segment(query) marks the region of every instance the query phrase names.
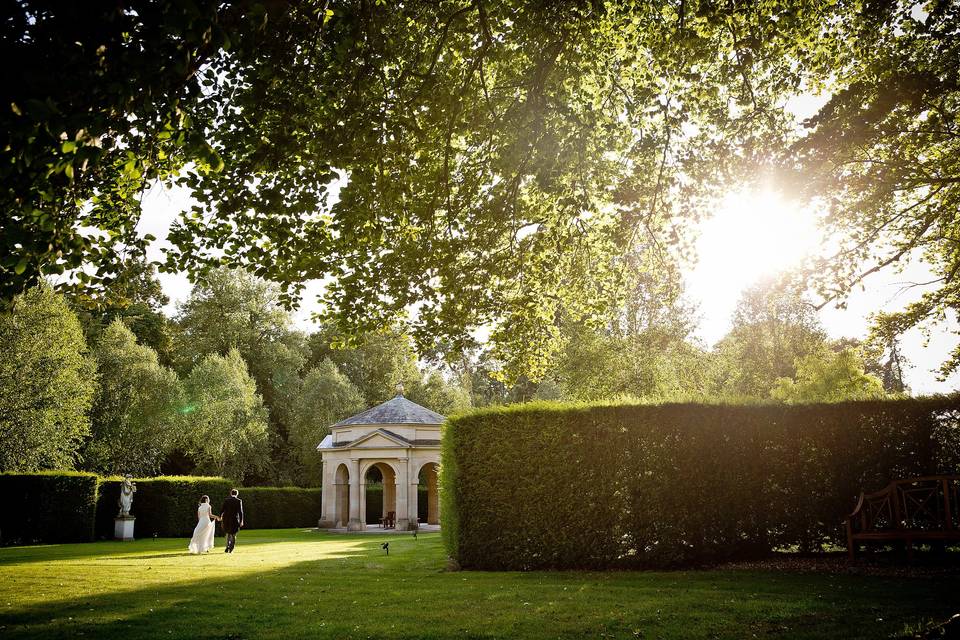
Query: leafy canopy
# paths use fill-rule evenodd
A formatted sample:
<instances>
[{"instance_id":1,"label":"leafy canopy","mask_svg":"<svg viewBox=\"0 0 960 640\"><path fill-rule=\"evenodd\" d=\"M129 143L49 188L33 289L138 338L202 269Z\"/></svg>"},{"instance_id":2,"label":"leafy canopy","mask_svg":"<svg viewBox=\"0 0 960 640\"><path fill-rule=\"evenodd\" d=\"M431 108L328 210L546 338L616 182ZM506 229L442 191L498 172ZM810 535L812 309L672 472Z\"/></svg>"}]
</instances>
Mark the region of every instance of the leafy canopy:
<instances>
[{"instance_id":1,"label":"leafy canopy","mask_svg":"<svg viewBox=\"0 0 960 640\"><path fill-rule=\"evenodd\" d=\"M31 471L47 469L72 469L80 458L80 448L90 429L88 413L96 388L94 362L89 356L80 323L63 298L46 285L40 285L15 298L12 309L0 316L0 470Z\"/></svg>"},{"instance_id":2,"label":"leafy canopy","mask_svg":"<svg viewBox=\"0 0 960 640\"><path fill-rule=\"evenodd\" d=\"M135 335L119 320L114 320L106 329L94 351L99 385L91 411L91 439L84 448L84 468L109 475L130 473L141 476L156 475L164 458L179 444L183 422L180 416L182 390L179 378L174 371L159 364L157 354L149 347L138 344Z\"/></svg>"},{"instance_id":3,"label":"leafy canopy","mask_svg":"<svg viewBox=\"0 0 960 640\"><path fill-rule=\"evenodd\" d=\"M186 403L182 411L186 422L184 448L194 461L198 472L229 477L240 482L246 476L264 472L269 465L267 415L254 381L249 375L246 364L236 349L230 349L225 356L210 354L196 365L184 382Z\"/></svg>"},{"instance_id":4,"label":"leafy canopy","mask_svg":"<svg viewBox=\"0 0 960 640\"><path fill-rule=\"evenodd\" d=\"M350 337L386 326L417 306L408 328L423 352L443 340L457 353L473 345L471 328L489 324L495 344L515 356L509 367L539 377L545 362L563 343L557 324L559 310L587 318L622 292L622 263L638 243L684 243L684 232L718 191L775 164L825 201L842 249L818 273L825 296L847 290L865 258L883 265L919 249L939 276L931 294L889 322L896 330L956 308L957 112L958 11L956 3L932 2L917 13L911 3L793 2L718 3L682 0L646 4L629 0L533 2L472 0L233 2L55 4L26 0L9 9L0 40L11 73L0 102L0 173L4 215L0 220L0 297L7 300L45 274L71 272L74 284L96 293L117 276L118 256L142 251L148 239L136 236L140 193L149 180L179 181L199 202L173 228L165 267L198 273L219 263L242 268L278 283L285 300L295 299L307 279L327 279L324 316ZM825 90L834 96L798 139L783 103L796 92Z\"/></svg>"},{"instance_id":5,"label":"leafy canopy","mask_svg":"<svg viewBox=\"0 0 960 640\"><path fill-rule=\"evenodd\" d=\"M826 350L800 358L796 364L796 379L782 378L778 380L771 393L772 398L789 403L836 402L851 400L869 400L882 398L886 396L882 383L878 378L865 373L858 354L850 348L837 352Z\"/></svg>"}]
</instances>

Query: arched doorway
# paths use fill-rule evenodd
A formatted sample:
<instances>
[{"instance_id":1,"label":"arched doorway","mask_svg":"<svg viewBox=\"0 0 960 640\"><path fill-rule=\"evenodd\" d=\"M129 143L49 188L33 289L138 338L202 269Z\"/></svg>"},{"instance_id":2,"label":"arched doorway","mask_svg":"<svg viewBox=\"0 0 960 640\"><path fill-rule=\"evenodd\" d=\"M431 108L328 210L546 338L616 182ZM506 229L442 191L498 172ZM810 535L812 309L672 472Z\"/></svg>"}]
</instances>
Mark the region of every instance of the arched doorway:
<instances>
[{"instance_id":1,"label":"arched doorway","mask_svg":"<svg viewBox=\"0 0 960 640\"><path fill-rule=\"evenodd\" d=\"M382 462L378 462L371 465L367 470L364 476L365 490L365 524L377 524L392 511L396 521L396 473L390 465Z\"/></svg>"},{"instance_id":2,"label":"arched doorway","mask_svg":"<svg viewBox=\"0 0 960 640\"><path fill-rule=\"evenodd\" d=\"M349 521L350 507L349 477L349 472L346 464L340 464L337 468L335 476L335 509L334 526L338 528L342 528L346 527Z\"/></svg>"},{"instance_id":3,"label":"arched doorway","mask_svg":"<svg viewBox=\"0 0 960 640\"><path fill-rule=\"evenodd\" d=\"M422 466L418 475L418 522L436 525L440 524L440 516L438 486L438 464L430 462Z\"/></svg>"}]
</instances>

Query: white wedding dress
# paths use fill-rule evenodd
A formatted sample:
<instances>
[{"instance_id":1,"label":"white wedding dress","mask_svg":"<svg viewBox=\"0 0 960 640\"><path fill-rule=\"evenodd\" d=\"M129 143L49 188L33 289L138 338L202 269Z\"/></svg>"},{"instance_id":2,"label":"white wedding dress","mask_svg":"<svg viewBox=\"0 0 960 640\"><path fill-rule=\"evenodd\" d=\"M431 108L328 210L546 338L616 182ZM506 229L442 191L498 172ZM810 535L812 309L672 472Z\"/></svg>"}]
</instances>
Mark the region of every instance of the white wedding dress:
<instances>
[{"instance_id":1,"label":"white wedding dress","mask_svg":"<svg viewBox=\"0 0 960 640\"><path fill-rule=\"evenodd\" d=\"M198 508L198 521L188 548L191 554L196 554L203 553L213 549L214 545L215 525L215 521L211 519L211 505L208 503L201 503Z\"/></svg>"}]
</instances>

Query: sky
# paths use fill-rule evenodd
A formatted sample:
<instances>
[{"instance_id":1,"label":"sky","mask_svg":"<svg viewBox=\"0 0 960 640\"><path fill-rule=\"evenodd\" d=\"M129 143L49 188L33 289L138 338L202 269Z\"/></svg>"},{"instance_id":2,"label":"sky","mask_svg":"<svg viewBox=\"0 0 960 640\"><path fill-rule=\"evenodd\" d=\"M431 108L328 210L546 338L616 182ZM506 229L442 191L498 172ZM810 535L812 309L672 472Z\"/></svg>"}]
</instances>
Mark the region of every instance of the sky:
<instances>
[{"instance_id":1,"label":"sky","mask_svg":"<svg viewBox=\"0 0 960 640\"><path fill-rule=\"evenodd\" d=\"M687 299L698 307L700 320L696 336L704 345L711 346L729 330L732 313L743 291L759 280L798 265L806 255L817 250L821 243L812 212L799 209L780 199L774 191L744 191L727 195L711 218L701 224L697 246L698 263L685 274ZM830 306L820 311L820 318L831 338L850 337L863 338L867 332L869 314L877 311L899 309L920 295L920 288L904 288L904 283L928 280L926 265L917 261L907 264L900 274L888 269L873 275L848 297L845 310ZM948 327L939 327L927 338L918 330L909 331L903 338L902 351L912 365L904 374L914 394L942 393L960 389L960 374L938 382L935 370L959 341ZM139 232L152 234L159 239L149 249L149 258L160 259L170 225L180 212L190 207L190 198L184 190L157 186L146 192ZM190 296L190 284L185 274L159 274L164 291L172 300L165 310L171 317L176 314L176 305ZM321 290L319 282L308 283L301 306L294 314L295 325L307 332L313 328L311 316L316 307L316 296Z\"/></svg>"},{"instance_id":2,"label":"sky","mask_svg":"<svg viewBox=\"0 0 960 640\"><path fill-rule=\"evenodd\" d=\"M806 256L817 253L823 241L816 225L816 212L798 209L771 191L762 192L740 192L728 195L711 218L702 223L696 247L699 259L695 267L686 273L686 292L690 301L698 305L701 318L696 334L705 344L712 345L729 330L734 309L743 291L759 281L798 266ZM862 338L867 334L870 314L883 310L899 310L919 297L925 289L905 285L932 280L928 266L919 260L906 261L901 271L889 268L870 276L846 298L846 309L832 304L821 309L819 316L829 336L834 339L843 337ZM904 374L913 394L946 393L960 388L960 374L939 382L935 371L960 340L953 334L956 324L936 327L927 337L918 329L907 332L902 339L902 352L913 365Z\"/></svg>"}]
</instances>

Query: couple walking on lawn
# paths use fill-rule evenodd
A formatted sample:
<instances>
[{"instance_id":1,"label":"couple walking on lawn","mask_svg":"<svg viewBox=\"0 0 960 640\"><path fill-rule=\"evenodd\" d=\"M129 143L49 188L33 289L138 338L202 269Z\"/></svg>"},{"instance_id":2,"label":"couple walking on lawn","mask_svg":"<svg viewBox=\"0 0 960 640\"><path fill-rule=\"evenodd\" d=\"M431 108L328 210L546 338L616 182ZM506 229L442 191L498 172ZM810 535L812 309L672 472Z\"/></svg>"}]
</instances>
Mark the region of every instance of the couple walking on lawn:
<instances>
[{"instance_id":1,"label":"couple walking on lawn","mask_svg":"<svg viewBox=\"0 0 960 640\"><path fill-rule=\"evenodd\" d=\"M238 489L232 489L229 496L223 503L220 516L213 514L209 498L206 494L202 496L197 512L198 521L188 548L191 554L197 554L206 552L214 548L215 521L220 521L226 535L226 553L232 553L236 542L236 535L244 523L242 501L238 498Z\"/></svg>"}]
</instances>

